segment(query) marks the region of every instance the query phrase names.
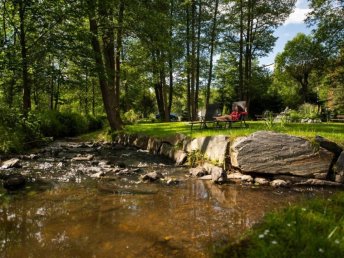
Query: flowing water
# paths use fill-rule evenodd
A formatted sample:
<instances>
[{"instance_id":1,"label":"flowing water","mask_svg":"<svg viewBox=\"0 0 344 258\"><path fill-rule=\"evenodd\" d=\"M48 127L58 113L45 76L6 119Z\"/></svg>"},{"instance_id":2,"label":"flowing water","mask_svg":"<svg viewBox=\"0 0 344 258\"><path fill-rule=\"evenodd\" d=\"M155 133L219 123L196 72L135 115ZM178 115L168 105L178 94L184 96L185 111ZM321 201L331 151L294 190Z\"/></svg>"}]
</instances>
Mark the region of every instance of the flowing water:
<instances>
[{"instance_id":1,"label":"flowing water","mask_svg":"<svg viewBox=\"0 0 344 258\"><path fill-rule=\"evenodd\" d=\"M40 151L37 156L23 157L22 168L14 170L28 176L29 180L25 189L10 194L0 187L0 257L188 257L210 257L214 246L237 239L246 230L259 221L266 212L286 206L301 199L327 195L330 191L320 190L305 190L277 189L229 184L225 185L215 185L210 182L187 177L187 168L174 166L169 160L133 149L110 145L85 144L66 142L59 142ZM170 185L163 183L145 183L140 181L140 174L158 170L166 177L172 177L179 180L180 184ZM89 155L94 153L94 158L89 161L71 161L72 157ZM1 173L9 172L2 169ZM96 174L106 174L100 177Z\"/></svg>"}]
</instances>

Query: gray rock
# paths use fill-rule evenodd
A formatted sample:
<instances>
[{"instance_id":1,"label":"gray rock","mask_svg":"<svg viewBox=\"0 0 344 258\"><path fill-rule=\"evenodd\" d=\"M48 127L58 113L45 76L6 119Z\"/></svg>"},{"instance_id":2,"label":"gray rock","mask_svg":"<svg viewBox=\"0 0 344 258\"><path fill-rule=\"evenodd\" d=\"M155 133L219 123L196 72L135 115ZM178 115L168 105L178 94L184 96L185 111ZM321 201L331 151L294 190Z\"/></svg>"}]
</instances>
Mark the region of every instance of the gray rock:
<instances>
[{"instance_id":1,"label":"gray rock","mask_svg":"<svg viewBox=\"0 0 344 258\"><path fill-rule=\"evenodd\" d=\"M26 183L26 179L23 175L15 173L16 174L10 174L5 176L3 180L3 187L8 190L11 191L18 190L24 187Z\"/></svg>"},{"instance_id":2,"label":"gray rock","mask_svg":"<svg viewBox=\"0 0 344 258\"><path fill-rule=\"evenodd\" d=\"M148 141L149 139L148 137L143 135L139 135L133 142L133 145L141 149L146 150L148 145Z\"/></svg>"},{"instance_id":3,"label":"gray rock","mask_svg":"<svg viewBox=\"0 0 344 258\"><path fill-rule=\"evenodd\" d=\"M209 163L205 163L204 165L203 163L203 167L207 172L207 174L211 174L212 178L213 179L211 179L213 183L223 183L227 181L227 174L222 167L219 167Z\"/></svg>"},{"instance_id":4,"label":"gray rock","mask_svg":"<svg viewBox=\"0 0 344 258\"><path fill-rule=\"evenodd\" d=\"M243 175L243 174L239 172L234 172L236 173L231 173L227 175L228 179L235 180L241 180L241 179Z\"/></svg>"},{"instance_id":5,"label":"gray rock","mask_svg":"<svg viewBox=\"0 0 344 258\"><path fill-rule=\"evenodd\" d=\"M311 177L316 174L327 173L333 157L333 154L321 148L317 152L310 142L302 138L279 133L264 131L259 131L247 137L243 137L236 140L231 147L231 160L232 166L239 168L242 172L253 172L265 174L286 174L307 177Z\"/></svg>"},{"instance_id":6,"label":"gray rock","mask_svg":"<svg viewBox=\"0 0 344 258\"><path fill-rule=\"evenodd\" d=\"M288 183L286 181L279 179L277 179L272 181L271 180L270 185L273 187L284 187L288 186Z\"/></svg>"},{"instance_id":7,"label":"gray rock","mask_svg":"<svg viewBox=\"0 0 344 258\"><path fill-rule=\"evenodd\" d=\"M323 186L343 186L343 184L336 182L329 181L316 179L308 179L306 180L295 184L298 185L306 185Z\"/></svg>"},{"instance_id":8,"label":"gray rock","mask_svg":"<svg viewBox=\"0 0 344 258\"><path fill-rule=\"evenodd\" d=\"M203 176L208 174L207 170L203 167L201 166L197 166L199 167L189 169L190 176L191 175L197 177L203 177Z\"/></svg>"},{"instance_id":9,"label":"gray rock","mask_svg":"<svg viewBox=\"0 0 344 258\"><path fill-rule=\"evenodd\" d=\"M177 185L181 182L177 179L173 178L169 178L167 179L166 180L166 184L170 186L171 185Z\"/></svg>"},{"instance_id":10,"label":"gray rock","mask_svg":"<svg viewBox=\"0 0 344 258\"><path fill-rule=\"evenodd\" d=\"M268 185L270 184L269 180L268 180L264 178L256 177L254 181L255 181L255 184L260 185Z\"/></svg>"},{"instance_id":11,"label":"gray rock","mask_svg":"<svg viewBox=\"0 0 344 258\"><path fill-rule=\"evenodd\" d=\"M216 162L221 165L224 164L226 156L228 155L229 151L229 138L226 136L209 136L207 137L203 137L197 138L187 143L184 150L190 153L190 152L195 151L199 151L203 153L209 160Z\"/></svg>"},{"instance_id":12,"label":"gray rock","mask_svg":"<svg viewBox=\"0 0 344 258\"><path fill-rule=\"evenodd\" d=\"M72 161L77 161L75 162L84 161L90 161L95 157L93 156L95 155L89 154L84 156L80 155L75 156L77 157L72 158Z\"/></svg>"},{"instance_id":13,"label":"gray rock","mask_svg":"<svg viewBox=\"0 0 344 258\"><path fill-rule=\"evenodd\" d=\"M172 159L173 158L173 154L174 150L173 146L168 143L162 143L160 149L159 154Z\"/></svg>"},{"instance_id":14,"label":"gray rock","mask_svg":"<svg viewBox=\"0 0 344 258\"><path fill-rule=\"evenodd\" d=\"M212 180L212 175L207 175L203 176L198 178L198 179L203 180Z\"/></svg>"},{"instance_id":15,"label":"gray rock","mask_svg":"<svg viewBox=\"0 0 344 258\"><path fill-rule=\"evenodd\" d=\"M241 177L241 181L244 183L248 183L249 184L253 183L254 180L252 176L248 175L244 175Z\"/></svg>"},{"instance_id":16,"label":"gray rock","mask_svg":"<svg viewBox=\"0 0 344 258\"><path fill-rule=\"evenodd\" d=\"M187 161L187 158L188 156L186 152L182 150L175 150L173 154L174 158L173 158L175 161L177 166L182 165Z\"/></svg>"},{"instance_id":17,"label":"gray rock","mask_svg":"<svg viewBox=\"0 0 344 258\"><path fill-rule=\"evenodd\" d=\"M95 173L90 175L90 177L95 178L99 178L105 175L106 174L102 171Z\"/></svg>"},{"instance_id":18,"label":"gray rock","mask_svg":"<svg viewBox=\"0 0 344 258\"><path fill-rule=\"evenodd\" d=\"M319 143L320 147L321 147L333 153L338 157L340 157L339 156L343 150L340 146L335 143L324 138L320 136L316 136L315 139L316 142Z\"/></svg>"},{"instance_id":19,"label":"gray rock","mask_svg":"<svg viewBox=\"0 0 344 258\"><path fill-rule=\"evenodd\" d=\"M154 154L158 154L159 151L161 146L161 140L151 137L148 141L147 150L149 150L149 152Z\"/></svg>"},{"instance_id":20,"label":"gray rock","mask_svg":"<svg viewBox=\"0 0 344 258\"><path fill-rule=\"evenodd\" d=\"M339 158L338 158L334 167L334 171L336 174L343 173L344 173L344 150L339 156Z\"/></svg>"},{"instance_id":21,"label":"gray rock","mask_svg":"<svg viewBox=\"0 0 344 258\"><path fill-rule=\"evenodd\" d=\"M227 173L222 169L224 168L217 167L213 169L211 173L212 178L212 182L215 183L225 183L227 180Z\"/></svg>"},{"instance_id":22,"label":"gray rock","mask_svg":"<svg viewBox=\"0 0 344 258\"><path fill-rule=\"evenodd\" d=\"M13 158L9 160L3 162L1 168L4 169L15 168L19 168L21 167L20 160L16 158Z\"/></svg>"},{"instance_id":23,"label":"gray rock","mask_svg":"<svg viewBox=\"0 0 344 258\"><path fill-rule=\"evenodd\" d=\"M163 178L165 177L159 172L153 171L155 172L151 172L146 174L141 177L143 181L148 181L153 182Z\"/></svg>"}]
</instances>

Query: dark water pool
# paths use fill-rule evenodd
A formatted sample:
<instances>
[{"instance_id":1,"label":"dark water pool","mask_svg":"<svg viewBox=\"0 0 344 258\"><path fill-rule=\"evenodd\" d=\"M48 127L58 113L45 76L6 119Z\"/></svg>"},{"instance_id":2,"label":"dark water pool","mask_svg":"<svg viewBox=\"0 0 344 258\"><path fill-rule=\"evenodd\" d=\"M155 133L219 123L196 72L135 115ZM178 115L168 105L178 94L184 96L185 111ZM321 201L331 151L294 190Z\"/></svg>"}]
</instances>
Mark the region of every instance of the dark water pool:
<instances>
[{"instance_id":1,"label":"dark water pool","mask_svg":"<svg viewBox=\"0 0 344 258\"><path fill-rule=\"evenodd\" d=\"M297 191L289 189L274 189L250 186L228 185L215 185L209 182L185 177L188 169L173 167L167 160L159 159L147 153L140 153L130 149L99 149L95 158L100 160L121 161L134 168L145 162L144 171L159 170L165 175L172 176L184 180L178 185L169 186L159 183L141 183L136 176L125 177L121 176L108 179L91 178L87 173L80 173L71 180L66 180L66 175L76 174L77 166L88 167L98 167L90 162L73 164L68 162L69 148L65 148L61 155L54 153L53 158L46 154L42 154L39 160L25 162L23 170L27 170L49 182L47 188L32 181L23 192L9 194L0 189L0 257L210 257L214 245L237 239L243 232L259 221L266 212L286 206L304 198L327 195L329 191ZM83 152L75 147L73 153ZM65 162L63 166L57 166L61 160Z\"/></svg>"}]
</instances>

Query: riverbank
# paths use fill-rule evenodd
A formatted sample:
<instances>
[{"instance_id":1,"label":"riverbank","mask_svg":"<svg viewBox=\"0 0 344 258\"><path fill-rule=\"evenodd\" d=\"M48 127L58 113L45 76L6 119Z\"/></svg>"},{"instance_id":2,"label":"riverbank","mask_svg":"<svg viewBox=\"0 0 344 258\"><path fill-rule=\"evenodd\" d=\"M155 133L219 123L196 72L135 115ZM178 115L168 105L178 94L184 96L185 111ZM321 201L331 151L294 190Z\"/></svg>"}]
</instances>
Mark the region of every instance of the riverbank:
<instances>
[{"instance_id":1,"label":"riverbank","mask_svg":"<svg viewBox=\"0 0 344 258\"><path fill-rule=\"evenodd\" d=\"M310 200L296 205L291 205L283 210L278 212L270 213L264 217L263 221L247 232L244 235L239 241L215 248L215 257L240 257L244 258L267 257L279 257L283 258L298 257L311 257L315 258L320 257L344 257L344 220L343 216L344 198L344 193L341 192L329 197Z\"/></svg>"}]
</instances>

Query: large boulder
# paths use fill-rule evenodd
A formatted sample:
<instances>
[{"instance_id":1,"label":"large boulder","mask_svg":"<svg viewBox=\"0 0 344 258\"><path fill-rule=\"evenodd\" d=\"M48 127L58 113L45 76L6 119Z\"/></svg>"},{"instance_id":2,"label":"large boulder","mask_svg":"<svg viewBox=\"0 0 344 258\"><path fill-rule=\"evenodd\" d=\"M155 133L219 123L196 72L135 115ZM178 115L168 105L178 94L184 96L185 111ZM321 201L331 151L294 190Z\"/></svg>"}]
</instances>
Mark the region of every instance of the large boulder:
<instances>
[{"instance_id":1,"label":"large boulder","mask_svg":"<svg viewBox=\"0 0 344 258\"><path fill-rule=\"evenodd\" d=\"M17 190L22 188L25 186L26 182L26 178L22 175L18 173L13 173L15 174L11 174L4 176L3 181L3 187L8 190L11 191Z\"/></svg>"},{"instance_id":2,"label":"large boulder","mask_svg":"<svg viewBox=\"0 0 344 258\"><path fill-rule=\"evenodd\" d=\"M190 153L190 152L195 151L199 151L205 154L206 158L219 164L224 164L226 156L228 155L229 151L229 138L226 136L210 136L206 137L203 137L197 138L187 143L184 150Z\"/></svg>"},{"instance_id":3,"label":"large boulder","mask_svg":"<svg viewBox=\"0 0 344 258\"><path fill-rule=\"evenodd\" d=\"M139 148L140 149L146 150L148 145L148 142L149 138L147 136L143 135L138 135L136 139L133 141L133 145Z\"/></svg>"},{"instance_id":4,"label":"large boulder","mask_svg":"<svg viewBox=\"0 0 344 258\"><path fill-rule=\"evenodd\" d=\"M276 175L280 174L287 175L293 175L305 177L313 177L320 174L328 173L333 156L333 154L322 148L318 150L308 141L302 138L268 131L259 131L246 137L236 139L231 147L231 164L245 173L252 173L271 174Z\"/></svg>"},{"instance_id":5,"label":"large boulder","mask_svg":"<svg viewBox=\"0 0 344 258\"><path fill-rule=\"evenodd\" d=\"M316 136L315 139L315 140L320 146L321 147L335 154L336 157L340 157L339 156L343 150L339 145L320 136Z\"/></svg>"},{"instance_id":6,"label":"large boulder","mask_svg":"<svg viewBox=\"0 0 344 258\"><path fill-rule=\"evenodd\" d=\"M162 143L158 154L168 157L176 162L176 165L180 165L184 164L187 159L187 154L185 151L176 149L176 148L168 143Z\"/></svg>"},{"instance_id":7,"label":"large boulder","mask_svg":"<svg viewBox=\"0 0 344 258\"><path fill-rule=\"evenodd\" d=\"M153 137L150 137L148 141L147 150L149 150L149 152L154 154L158 154L159 151L162 143L161 140L157 139Z\"/></svg>"},{"instance_id":8,"label":"large boulder","mask_svg":"<svg viewBox=\"0 0 344 258\"><path fill-rule=\"evenodd\" d=\"M335 174L335 181L339 183L344 183L344 150L340 155L335 164L333 169Z\"/></svg>"},{"instance_id":9,"label":"large boulder","mask_svg":"<svg viewBox=\"0 0 344 258\"><path fill-rule=\"evenodd\" d=\"M16 158L12 158L12 159L4 161L1 165L1 168L4 169L15 168L19 168L21 167L20 160Z\"/></svg>"}]
</instances>

